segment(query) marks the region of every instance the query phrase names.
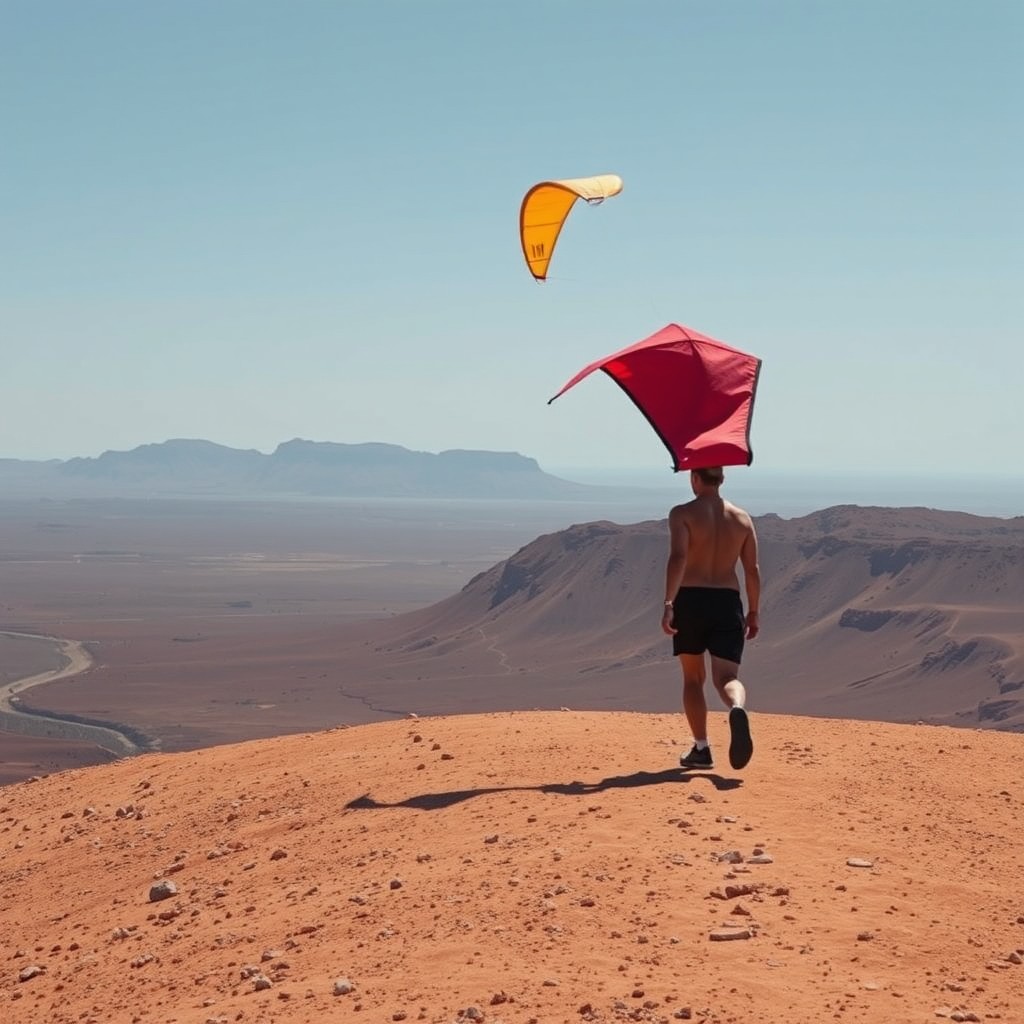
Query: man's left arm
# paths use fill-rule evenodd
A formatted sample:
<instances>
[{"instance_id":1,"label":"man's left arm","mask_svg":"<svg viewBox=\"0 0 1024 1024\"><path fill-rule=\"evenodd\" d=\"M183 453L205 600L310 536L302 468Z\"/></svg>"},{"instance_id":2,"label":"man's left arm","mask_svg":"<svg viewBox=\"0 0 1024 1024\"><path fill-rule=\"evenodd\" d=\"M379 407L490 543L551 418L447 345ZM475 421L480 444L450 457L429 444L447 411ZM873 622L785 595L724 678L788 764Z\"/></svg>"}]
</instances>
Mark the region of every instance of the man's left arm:
<instances>
[{"instance_id":1,"label":"man's left arm","mask_svg":"<svg viewBox=\"0 0 1024 1024\"><path fill-rule=\"evenodd\" d=\"M676 630L673 625L673 601L683 581L686 564L686 556L689 532L682 506L675 506L669 514L670 549L666 567L665 592L662 620L662 630L669 635L675 634Z\"/></svg>"}]
</instances>

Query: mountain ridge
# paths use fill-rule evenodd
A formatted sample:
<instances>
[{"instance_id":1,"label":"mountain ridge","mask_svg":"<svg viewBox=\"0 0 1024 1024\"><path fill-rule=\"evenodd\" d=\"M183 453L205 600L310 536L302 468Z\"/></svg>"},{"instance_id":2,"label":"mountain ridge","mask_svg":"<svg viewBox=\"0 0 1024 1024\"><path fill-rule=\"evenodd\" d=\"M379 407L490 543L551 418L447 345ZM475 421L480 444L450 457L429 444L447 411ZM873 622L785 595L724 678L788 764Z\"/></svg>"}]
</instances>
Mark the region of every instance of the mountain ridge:
<instances>
[{"instance_id":1,"label":"mountain ridge","mask_svg":"<svg viewBox=\"0 0 1024 1024\"><path fill-rule=\"evenodd\" d=\"M749 674L753 702L766 710L900 721L923 720L1024 731L1024 643L1018 625L1024 617L1024 517L1008 520L920 509L837 507L792 520L757 516L763 580L761 637L747 647L742 676ZM450 598L393 620L378 648L391 674L433 652L435 674L445 674L444 662L466 660L472 651L501 649L503 665L559 678L563 699L582 707L569 679L584 693L597 675L634 670L637 682L668 673L665 638L652 628L652 617L661 604L665 553L664 521L624 525L607 522L580 524L537 539L473 579ZM813 672L813 650L819 653L821 674ZM770 685L772 678L786 681L781 690Z\"/></svg>"},{"instance_id":2,"label":"mountain ridge","mask_svg":"<svg viewBox=\"0 0 1024 1024\"><path fill-rule=\"evenodd\" d=\"M243 496L263 497L280 496L384 498L493 498L573 500L600 499L637 490L572 482L543 471L536 460L518 453L454 448L433 454L379 441L350 444L297 438L279 443L269 455L253 449L238 449L202 439L177 438L138 446L129 450L108 450L95 457L40 461L0 459L0 481L8 496L48 494L122 495L234 497Z\"/></svg>"}]
</instances>

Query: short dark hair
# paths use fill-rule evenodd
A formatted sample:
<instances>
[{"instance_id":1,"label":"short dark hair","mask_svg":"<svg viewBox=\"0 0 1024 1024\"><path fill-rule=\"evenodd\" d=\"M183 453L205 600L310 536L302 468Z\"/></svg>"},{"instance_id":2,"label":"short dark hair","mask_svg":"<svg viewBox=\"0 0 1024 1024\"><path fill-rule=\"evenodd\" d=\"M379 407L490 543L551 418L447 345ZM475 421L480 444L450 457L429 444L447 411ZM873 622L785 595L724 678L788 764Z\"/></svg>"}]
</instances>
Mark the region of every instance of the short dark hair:
<instances>
[{"instance_id":1,"label":"short dark hair","mask_svg":"<svg viewBox=\"0 0 1024 1024\"><path fill-rule=\"evenodd\" d=\"M724 472L723 467L719 466L713 467L702 467L693 469L692 472L696 473L705 485L721 485L724 480Z\"/></svg>"}]
</instances>

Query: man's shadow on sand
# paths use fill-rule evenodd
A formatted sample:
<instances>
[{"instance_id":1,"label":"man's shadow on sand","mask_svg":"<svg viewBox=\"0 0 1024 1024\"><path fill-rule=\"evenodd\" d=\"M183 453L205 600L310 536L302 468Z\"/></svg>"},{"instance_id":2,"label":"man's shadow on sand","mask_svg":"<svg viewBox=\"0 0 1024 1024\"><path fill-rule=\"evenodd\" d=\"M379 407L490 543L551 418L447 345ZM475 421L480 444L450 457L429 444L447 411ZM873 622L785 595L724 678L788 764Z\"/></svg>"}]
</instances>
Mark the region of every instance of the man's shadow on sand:
<instances>
[{"instance_id":1,"label":"man's shadow on sand","mask_svg":"<svg viewBox=\"0 0 1024 1024\"><path fill-rule=\"evenodd\" d=\"M421 794L393 803L377 801L368 794L353 799L344 806L346 810L394 808L409 808L423 810L439 810L476 797L498 793L529 792L552 793L567 796L586 796L614 789L625 789L666 784L689 783L696 779L707 779L718 791L730 791L740 787L743 780L723 777L712 773L693 774L681 769L669 769L659 772L638 772L628 775L609 777L594 783L575 781L568 783L550 783L533 786L494 787Z\"/></svg>"}]
</instances>

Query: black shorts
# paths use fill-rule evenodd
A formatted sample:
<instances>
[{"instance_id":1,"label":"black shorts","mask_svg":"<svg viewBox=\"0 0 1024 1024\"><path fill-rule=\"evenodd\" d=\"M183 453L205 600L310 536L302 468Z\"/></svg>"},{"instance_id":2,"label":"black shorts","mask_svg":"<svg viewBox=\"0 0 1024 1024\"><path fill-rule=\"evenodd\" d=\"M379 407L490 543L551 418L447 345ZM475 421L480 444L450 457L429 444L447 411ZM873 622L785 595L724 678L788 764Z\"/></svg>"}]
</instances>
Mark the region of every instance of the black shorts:
<instances>
[{"instance_id":1,"label":"black shorts","mask_svg":"<svg viewBox=\"0 0 1024 1024\"><path fill-rule=\"evenodd\" d=\"M706 651L720 658L740 664L744 647L745 629L745 616L739 591L731 588L699 587L688 586L680 588L673 603L673 626L677 631L673 638L673 654L702 654Z\"/></svg>"}]
</instances>

